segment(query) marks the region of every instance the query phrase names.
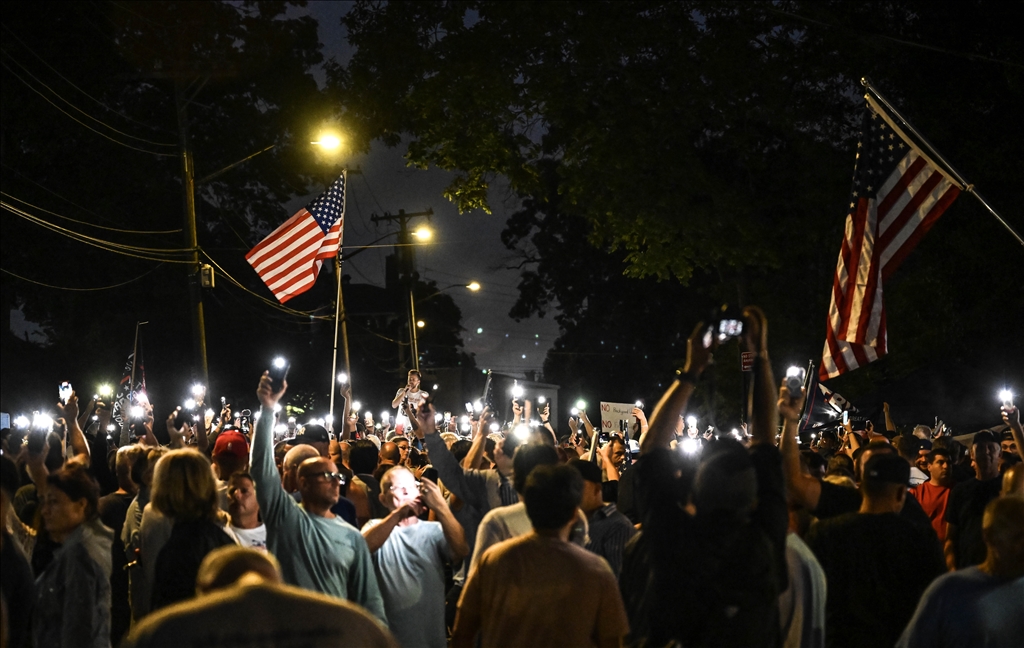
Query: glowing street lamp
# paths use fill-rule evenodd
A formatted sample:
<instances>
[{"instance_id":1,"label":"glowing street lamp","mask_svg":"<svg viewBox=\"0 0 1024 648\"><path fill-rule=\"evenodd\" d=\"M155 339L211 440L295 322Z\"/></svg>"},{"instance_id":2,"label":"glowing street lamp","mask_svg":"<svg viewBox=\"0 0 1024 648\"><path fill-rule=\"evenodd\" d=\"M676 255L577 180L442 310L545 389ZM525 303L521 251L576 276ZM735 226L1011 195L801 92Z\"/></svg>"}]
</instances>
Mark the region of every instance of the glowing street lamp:
<instances>
[{"instance_id":1,"label":"glowing street lamp","mask_svg":"<svg viewBox=\"0 0 1024 648\"><path fill-rule=\"evenodd\" d=\"M481 290L481 285L478 281L473 281L465 286L466 288L474 292Z\"/></svg>"},{"instance_id":2,"label":"glowing street lamp","mask_svg":"<svg viewBox=\"0 0 1024 648\"><path fill-rule=\"evenodd\" d=\"M433 231L429 228L425 226L421 226L413 232L413 236L417 239L422 242L426 242L430 240L433 235Z\"/></svg>"},{"instance_id":3,"label":"glowing street lamp","mask_svg":"<svg viewBox=\"0 0 1024 648\"><path fill-rule=\"evenodd\" d=\"M320 135L318 140L310 142L312 144L317 146L326 151L335 151L340 147L342 142L340 137L336 135L328 133L324 133Z\"/></svg>"}]
</instances>

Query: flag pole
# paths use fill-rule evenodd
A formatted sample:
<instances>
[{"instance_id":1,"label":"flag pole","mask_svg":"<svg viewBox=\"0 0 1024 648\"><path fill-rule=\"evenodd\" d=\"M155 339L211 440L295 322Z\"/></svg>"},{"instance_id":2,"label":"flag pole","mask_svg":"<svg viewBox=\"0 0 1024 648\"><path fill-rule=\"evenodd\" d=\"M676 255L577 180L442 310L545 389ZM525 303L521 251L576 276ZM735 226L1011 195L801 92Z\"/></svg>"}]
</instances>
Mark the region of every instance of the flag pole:
<instances>
[{"instance_id":1,"label":"flag pole","mask_svg":"<svg viewBox=\"0 0 1024 648\"><path fill-rule=\"evenodd\" d=\"M335 270L337 285L335 323L332 365L330 380L330 400L329 411L332 418L331 429L334 430L334 410L336 385L339 327L342 334L342 338L346 373L351 387L351 374L347 330L347 325L343 300L341 263L342 259L342 247L340 243L335 260ZM343 172L346 201L347 203L348 181L348 170L344 168ZM344 420L341 429L344 433Z\"/></svg>"},{"instance_id":2,"label":"flag pole","mask_svg":"<svg viewBox=\"0 0 1024 648\"><path fill-rule=\"evenodd\" d=\"M867 77L861 77L861 84L879 100L896 118L900 120L919 141L938 161L942 163L955 180L960 183L962 189L976 198L988 212L993 215L1016 240L1020 244L1024 247L1024 239L988 203L975 189L973 184L967 182L964 178L912 124L883 96Z\"/></svg>"}]
</instances>

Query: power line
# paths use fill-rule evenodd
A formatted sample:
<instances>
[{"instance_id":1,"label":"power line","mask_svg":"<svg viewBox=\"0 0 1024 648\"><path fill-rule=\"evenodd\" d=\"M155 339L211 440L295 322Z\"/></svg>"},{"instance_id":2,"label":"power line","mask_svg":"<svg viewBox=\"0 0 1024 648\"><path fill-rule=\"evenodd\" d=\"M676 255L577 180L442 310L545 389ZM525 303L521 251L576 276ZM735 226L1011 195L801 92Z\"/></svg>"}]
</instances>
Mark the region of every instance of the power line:
<instances>
[{"instance_id":1,"label":"power line","mask_svg":"<svg viewBox=\"0 0 1024 648\"><path fill-rule=\"evenodd\" d=\"M73 88L105 109L121 117L126 120L152 130L163 131L167 129L162 129L134 119L112 108L91 95L75 84L57 70L23 41L15 32L5 25L2 27L16 40L20 43L23 48L31 54L55 74Z\"/></svg>"},{"instance_id":2,"label":"power line","mask_svg":"<svg viewBox=\"0 0 1024 648\"><path fill-rule=\"evenodd\" d=\"M108 227L68 217L41 207L16 197L6 192L0 191L0 194L8 198L41 211L55 216L62 219L100 229L122 233L151 235L177 233L182 231L181 229L160 231L132 230Z\"/></svg>"},{"instance_id":3,"label":"power line","mask_svg":"<svg viewBox=\"0 0 1024 648\"><path fill-rule=\"evenodd\" d=\"M0 267L0 272L4 273L26 282L37 285L53 289L80 292L87 292L107 290L120 287L137 281L148 275L163 265L162 261L158 265L135 278L116 284L108 286L91 288L80 288L56 286L27 278L4 269Z\"/></svg>"},{"instance_id":4,"label":"power line","mask_svg":"<svg viewBox=\"0 0 1024 648\"><path fill-rule=\"evenodd\" d=\"M2 60L0 64L12 74L16 78L60 112L82 126L108 140L127 148L152 155L164 157L176 157L178 154L170 153L161 153L148 150L125 143L95 129L64 110L36 89L23 79Z\"/></svg>"},{"instance_id":5,"label":"power line","mask_svg":"<svg viewBox=\"0 0 1024 648\"><path fill-rule=\"evenodd\" d=\"M51 194L77 208L100 219L105 219L102 215L96 213L71 200L51 189L33 180L14 168L4 163L0 162L0 166L11 171L16 175L39 188ZM119 232L139 234L172 234L182 232L182 229L142 231L103 227L83 221L78 221L46 210L42 210L62 218L101 228Z\"/></svg>"},{"instance_id":6,"label":"power line","mask_svg":"<svg viewBox=\"0 0 1024 648\"><path fill-rule=\"evenodd\" d=\"M8 51L3 50L3 54L10 60L20 67L25 73L57 98L84 116L104 126L114 132L129 138L158 146L177 148L177 144L158 142L135 136L124 132L91 115L75 105L70 101L65 98L33 74L21 63L11 56Z\"/></svg>"},{"instance_id":7,"label":"power line","mask_svg":"<svg viewBox=\"0 0 1024 648\"><path fill-rule=\"evenodd\" d=\"M292 315L310 319L333 320L333 316L319 315L314 315L315 311L299 311L270 300L249 289L231 275L221 266L204 250L200 248L200 253L230 282L247 293L255 297L273 308Z\"/></svg>"},{"instance_id":8,"label":"power line","mask_svg":"<svg viewBox=\"0 0 1024 648\"><path fill-rule=\"evenodd\" d=\"M16 215L47 229L82 243L124 256L154 261L184 264L190 263L192 261L151 256L137 253L142 252L150 254L179 254L188 250L169 250L154 248L138 248L115 243L81 234L53 224L37 217L8 203L0 201L0 207Z\"/></svg>"}]
</instances>

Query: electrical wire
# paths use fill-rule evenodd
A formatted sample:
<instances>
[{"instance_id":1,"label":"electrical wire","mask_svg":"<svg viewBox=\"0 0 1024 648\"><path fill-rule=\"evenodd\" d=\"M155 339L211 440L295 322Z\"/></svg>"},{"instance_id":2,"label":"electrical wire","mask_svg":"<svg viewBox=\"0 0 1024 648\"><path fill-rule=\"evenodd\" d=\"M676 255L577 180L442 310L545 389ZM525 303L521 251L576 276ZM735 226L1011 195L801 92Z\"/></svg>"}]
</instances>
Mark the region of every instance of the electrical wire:
<instances>
[{"instance_id":1,"label":"electrical wire","mask_svg":"<svg viewBox=\"0 0 1024 648\"><path fill-rule=\"evenodd\" d=\"M79 113L114 132L129 138L157 146L169 147L176 148L179 144L171 143L158 142L135 136L124 132L91 115L65 98L32 73L6 50L1 51L10 60L21 68L26 74L60 100Z\"/></svg>"},{"instance_id":2,"label":"electrical wire","mask_svg":"<svg viewBox=\"0 0 1024 648\"><path fill-rule=\"evenodd\" d=\"M0 191L1 195L38 210L68 221L100 229L122 233L150 235L163 234L180 233L182 229L158 231L132 230L109 227L71 218L44 208L26 201L6 192Z\"/></svg>"},{"instance_id":3,"label":"electrical wire","mask_svg":"<svg viewBox=\"0 0 1024 648\"><path fill-rule=\"evenodd\" d=\"M167 132L166 129L159 128L134 119L112 108L104 103L100 100L92 96L63 75L30 47L12 30L7 26L3 24L3 29L7 31L22 47L60 78L73 88L91 100L110 112L121 117L126 120L152 130Z\"/></svg>"},{"instance_id":4,"label":"electrical wire","mask_svg":"<svg viewBox=\"0 0 1024 648\"><path fill-rule=\"evenodd\" d=\"M116 284L108 286L92 288L80 288L56 286L27 278L0 267L0 272L9 275L26 282L48 288L60 290L80 292L87 292L107 290L124 286L139 280L150 274L163 265L162 261L158 265L135 278Z\"/></svg>"},{"instance_id":5,"label":"electrical wire","mask_svg":"<svg viewBox=\"0 0 1024 648\"><path fill-rule=\"evenodd\" d=\"M334 316L318 315L315 314L316 311L302 311L290 308L269 299L249 289L231 275L221 266L204 250L200 248L200 252L229 282L268 305L276 309L289 314L309 319L329 320L333 320Z\"/></svg>"},{"instance_id":6,"label":"electrical wire","mask_svg":"<svg viewBox=\"0 0 1024 648\"><path fill-rule=\"evenodd\" d=\"M163 153L152 151L127 144L95 129L91 126L83 122L64 110L36 89L23 79L2 60L0 64L27 87L38 95L57 110L80 125L93 132L110 141L130 149L149 154L162 157L176 157L177 153Z\"/></svg>"},{"instance_id":7,"label":"electrical wire","mask_svg":"<svg viewBox=\"0 0 1024 648\"><path fill-rule=\"evenodd\" d=\"M33 180L16 169L6 164L0 162L0 166L9 170L19 177L75 207L102 220L107 219L102 215L97 213L71 200L51 189ZM173 230L157 230L149 231L119 230L127 233L150 234L171 234L183 232L182 228Z\"/></svg>"},{"instance_id":8,"label":"electrical wire","mask_svg":"<svg viewBox=\"0 0 1024 648\"><path fill-rule=\"evenodd\" d=\"M37 217L8 203L0 201L0 207L14 214L38 225L79 242L111 252L125 256L147 260L184 264L193 263L189 260L152 256L154 254L177 254L185 252L191 252L191 250L170 250L154 248L138 248L115 243L81 234L53 224ZM136 252L144 252L150 255L140 254Z\"/></svg>"}]
</instances>

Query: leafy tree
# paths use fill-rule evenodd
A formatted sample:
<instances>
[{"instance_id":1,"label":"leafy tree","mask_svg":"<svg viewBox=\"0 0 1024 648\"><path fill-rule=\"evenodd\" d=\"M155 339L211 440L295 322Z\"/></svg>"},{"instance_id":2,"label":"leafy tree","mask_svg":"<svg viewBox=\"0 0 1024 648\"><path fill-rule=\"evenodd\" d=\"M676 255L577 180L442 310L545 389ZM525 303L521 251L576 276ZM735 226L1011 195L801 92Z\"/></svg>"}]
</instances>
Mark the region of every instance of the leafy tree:
<instances>
[{"instance_id":1,"label":"leafy tree","mask_svg":"<svg viewBox=\"0 0 1024 648\"><path fill-rule=\"evenodd\" d=\"M359 3L343 20L356 51L349 66L332 68L329 81L365 144L377 137L394 146L407 135L409 164L458 172L446 195L462 210L487 209L489 182L502 175L523 199L523 209L510 219L506 243L522 250L526 263L517 318L561 308L562 343L577 343L589 351L614 327L623 338L650 337L651 318L636 317L636 298L661 310L684 290L695 303L705 301L756 302L767 308L782 354L794 360L819 356L829 293L840 238L861 106L859 77L870 76L952 160L966 160L991 201L1009 211L1020 172L1021 135L1014 122L1021 105L1020 43L1005 5L970 0L951 6L905 0L882 2L586 2L469 2ZM988 331L993 309L1020 320L1021 307L999 299L1024 284L1020 264L965 264L965 256L992 253L998 258L1019 258L1019 249L967 195L959 200L887 288L889 321L896 356L836 382L866 397L872 386L937 376L965 353L979 357L971 380L1009 369L1001 350L1024 351L1020 340ZM545 373L581 375L581 367L567 363L556 344ZM620 282L622 277L664 279L664 284Z\"/></svg>"}]
</instances>

